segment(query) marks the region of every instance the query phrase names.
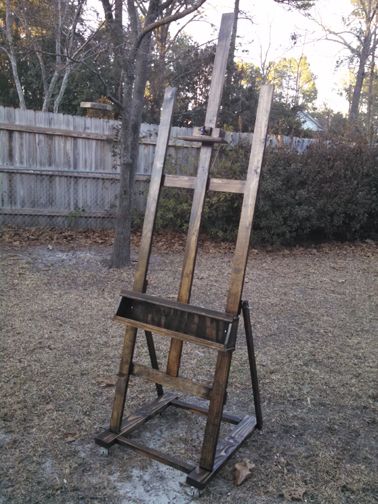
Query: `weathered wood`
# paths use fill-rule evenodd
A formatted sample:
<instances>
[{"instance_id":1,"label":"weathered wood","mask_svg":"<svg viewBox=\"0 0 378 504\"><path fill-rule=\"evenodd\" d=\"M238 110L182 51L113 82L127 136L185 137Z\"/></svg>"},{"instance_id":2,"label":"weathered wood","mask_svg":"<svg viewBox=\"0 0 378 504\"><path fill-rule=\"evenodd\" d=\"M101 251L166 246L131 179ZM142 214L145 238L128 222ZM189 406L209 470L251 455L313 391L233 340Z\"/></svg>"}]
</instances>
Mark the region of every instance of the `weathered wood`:
<instances>
[{"instance_id":1,"label":"weathered wood","mask_svg":"<svg viewBox=\"0 0 378 504\"><path fill-rule=\"evenodd\" d=\"M256 419L251 416L246 416L232 432L232 433L227 436L224 441L220 442L217 448L216 455L214 461L213 469L209 471L199 466L190 473L187 478L187 483L200 489L203 489L224 465L227 461L243 442L248 438L255 428L256 424Z\"/></svg>"},{"instance_id":2,"label":"weathered wood","mask_svg":"<svg viewBox=\"0 0 378 504\"><path fill-rule=\"evenodd\" d=\"M176 88L167 88L165 92L156 148L147 201L146 210L139 250L138 264L134 279L133 289L136 291L142 291L144 287L148 268L148 264L151 251L152 241L152 234L155 221L158 201L161 187L164 164L167 152L173 109L175 101L176 92Z\"/></svg>"},{"instance_id":3,"label":"weathered wood","mask_svg":"<svg viewBox=\"0 0 378 504\"><path fill-rule=\"evenodd\" d=\"M225 139L224 138L208 136L209 135L203 135L199 136L179 136L178 139L188 142L200 142L204 144L223 144L227 143Z\"/></svg>"},{"instance_id":4,"label":"weathered wood","mask_svg":"<svg viewBox=\"0 0 378 504\"><path fill-rule=\"evenodd\" d=\"M139 377L142 377L155 383L158 383L195 396L205 399L209 399L211 390L211 386L191 381L181 377L173 377L161 371L156 370L140 364L134 363L132 367L132 374Z\"/></svg>"},{"instance_id":5,"label":"weathered wood","mask_svg":"<svg viewBox=\"0 0 378 504\"><path fill-rule=\"evenodd\" d=\"M62 210L46 209L24 208L0 208L0 214L13 215L47 216L65 217L72 218L87 218L106 219L110 218L114 216L114 214L106 211L105 212L83 211L72 211Z\"/></svg>"},{"instance_id":6,"label":"weathered wood","mask_svg":"<svg viewBox=\"0 0 378 504\"><path fill-rule=\"evenodd\" d=\"M186 473L191 473L195 469L195 465L187 463L176 458L168 454L160 452L154 449L145 446L133 440L127 438L123 436L117 438L116 442L126 447L130 448L151 458Z\"/></svg>"},{"instance_id":7,"label":"weathered wood","mask_svg":"<svg viewBox=\"0 0 378 504\"><path fill-rule=\"evenodd\" d=\"M189 189L193 189L195 188L196 178L191 176L177 175L165 175L164 178L164 186L166 187L179 188Z\"/></svg>"},{"instance_id":8,"label":"weathered wood","mask_svg":"<svg viewBox=\"0 0 378 504\"><path fill-rule=\"evenodd\" d=\"M143 405L134 413L129 416L123 421L118 433L108 430L103 431L96 436L95 439L96 444L108 448L114 444L116 439L121 435L130 433L155 415L165 410L173 400L177 399L177 394L173 393L167 393L161 397L149 403Z\"/></svg>"},{"instance_id":9,"label":"weathered wood","mask_svg":"<svg viewBox=\"0 0 378 504\"><path fill-rule=\"evenodd\" d=\"M183 409L191 411L193 413L205 416L208 416L209 411L207 407L206 408L194 403L184 401L177 399L178 400L173 400L170 404L173 406ZM222 421L233 424L238 424L243 419L239 416L224 412L223 411L222 416Z\"/></svg>"},{"instance_id":10,"label":"weathered wood","mask_svg":"<svg viewBox=\"0 0 378 504\"><path fill-rule=\"evenodd\" d=\"M43 127L18 124L0 123L0 130L38 134L76 138L96 140L114 141L114 135L107 135L88 132L82 131L75 131L68 129L47 128Z\"/></svg>"},{"instance_id":11,"label":"weathered wood","mask_svg":"<svg viewBox=\"0 0 378 504\"><path fill-rule=\"evenodd\" d=\"M256 121L246 183L244 194L239 228L232 265L230 284L227 297L226 312L235 314L239 312L241 298L248 255L249 246L256 200L259 181L263 157L267 132L269 117L273 94L273 85L264 85L261 89L256 118Z\"/></svg>"},{"instance_id":12,"label":"weathered wood","mask_svg":"<svg viewBox=\"0 0 378 504\"><path fill-rule=\"evenodd\" d=\"M204 202L208 181L208 177L212 151L211 145L203 144L200 151L198 169L186 244L184 256L184 260L178 296L178 301L182 303L188 303L190 299L192 286L194 269L196 260L200 225ZM211 129L215 128L223 90L224 80L230 44L234 14L223 14L221 24L218 41L213 70L208 103L204 126ZM182 342L179 340L172 340L171 343L167 366L167 373L173 376L178 376L182 350Z\"/></svg>"},{"instance_id":13,"label":"weathered wood","mask_svg":"<svg viewBox=\"0 0 378 504\"><path fill-rule=\"evenodd\" d=\"M210 178L209 191L223 192L232 193L240 193L240 194L244 193L245 187L245 181L243 180L224 179L214 178Z\"/></svg>"},{"instance_id":14,"label":"weathered wood","mask_svg":"<svg viewBox=\"0 0 378 504\"><path fill-rule=\"evenodd\" d=\"M210 178L208 188L209 191L223 192L234 193L244 193L245 187L245 181L241 180L228 179ZM168 187L190 189L195 189L196 182L196 178L191 176L175 175L164 175L164 186Z\"/></svg>"},{"instance_id":15,"label":"weathered wood","mask_svg":"<svg viewBox=\"0 0 378 504\"><path fill-rule=\"evenodd\" d=\"M164 98L161 117L161 121L158 136L153 170L147 202L146 216L143 227L139 253L139 259L136 273L135 274L133 287L135 291L143 291L145 287L152 242L152 233L156 215L156 210L159 194L170 129L173 109L176 91L174 88L167 88ZM119 432L121 426L131 367L134 352L137 329L131 326L128 326L125 333L123 349L116 388L110 424L110 430ZM145 326L144 330L151 330Z\"/></svg>"},{"instance_id":16,"label":"weathered wood","mask_svg":"<svg viewBox=\"0 0 378 504\"><path fill-rule=\"evenodd\" d=\"M114 108L112 104L101 103L97 102L84 102L84 101L79 103L81 108L97 110L102 111L113 112Z\"/></svg>"},{"instance_id":17,"label":"weathered wood","mask_svg":"<svg viewBox=\"0 0 378 504\"><path fill-rule=\"evenodd\" d=\"M201 451L200 467L212 472L219 434L220 425L223 411L230 367L232 356L232 352L226 353L222 352L218 352L216 367L209 408L203 443Z\"/></svg>"}]
</instances>

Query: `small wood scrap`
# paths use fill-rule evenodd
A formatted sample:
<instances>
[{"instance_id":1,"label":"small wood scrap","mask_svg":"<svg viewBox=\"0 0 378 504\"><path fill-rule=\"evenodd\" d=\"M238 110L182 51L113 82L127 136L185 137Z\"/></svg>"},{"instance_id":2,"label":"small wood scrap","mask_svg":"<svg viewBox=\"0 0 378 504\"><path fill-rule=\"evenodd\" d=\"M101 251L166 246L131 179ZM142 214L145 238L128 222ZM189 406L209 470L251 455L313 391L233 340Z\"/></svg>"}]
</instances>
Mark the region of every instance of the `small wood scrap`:
<instances>
[{"instance_id":1,"label":"small wood scrap","mask_svg":"<svg viewBox=\"0 0 378 504\"><path fill-rule=\"evenodd\" d=\"M254 469L255 465L247 459L245 459L241 462L239 462L235 464L234 469L234 485L239 486L244 482L250 477L252 473L252 469Z\"/></svg>"}]
</instances>

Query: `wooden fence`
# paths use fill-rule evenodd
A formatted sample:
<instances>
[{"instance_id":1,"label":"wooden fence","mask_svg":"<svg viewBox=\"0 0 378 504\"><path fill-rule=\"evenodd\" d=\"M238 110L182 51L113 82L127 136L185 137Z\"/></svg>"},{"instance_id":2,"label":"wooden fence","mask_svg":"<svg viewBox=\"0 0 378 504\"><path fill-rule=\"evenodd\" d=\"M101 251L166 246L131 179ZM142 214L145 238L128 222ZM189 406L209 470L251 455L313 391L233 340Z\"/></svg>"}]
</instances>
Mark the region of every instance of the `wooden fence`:
<instances>
[{"instance_id":1,"label":"wooden fence","mask_svg":"<svg viewBox=\"0 0 378 504\"><path fill-rule=\"evenodd\" d=\"M72 226L80 228L112 228L118 198L119 170L118 143L119 125L117 121L0 107L0 225L45 226L61 227ZM139 150L138 173L134 197L136 210L143 211L153 161L158 125L142 124ZM173 127L168 151L166 168L170 173L194 175L196 169L200 144L184 142L176 137L192 134L192 129ZM242 141L251 141L251 134L229 133L226 138L229 143L234 145ZM283 143L291 142L297 150L304 150L310 141L303 139L283 139ZM278 143L277 138L270 138L270 143Z\"/></svg>"}]
</instances>

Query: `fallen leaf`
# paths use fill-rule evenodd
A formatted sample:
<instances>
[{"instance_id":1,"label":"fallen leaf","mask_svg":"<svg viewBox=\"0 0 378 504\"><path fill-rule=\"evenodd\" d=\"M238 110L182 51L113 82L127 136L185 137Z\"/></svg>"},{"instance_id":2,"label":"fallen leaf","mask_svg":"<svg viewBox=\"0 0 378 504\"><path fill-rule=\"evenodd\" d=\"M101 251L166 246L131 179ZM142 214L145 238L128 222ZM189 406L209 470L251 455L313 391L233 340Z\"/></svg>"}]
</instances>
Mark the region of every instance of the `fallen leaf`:
<instances>
[{"instance_id":1,"label":"fallen leaf","mask_svg":"<svg viewBox=\"0 0 378 504\"><path fill-rule=\"evenodd\" d=\"M76 441L79 437L79 435L77 433L67 432L64 435L64 439L66 443L70 443Z\"/></svg>"},{"instance_id":2,"label":"fallen leaf","mask_svg":"<svg viewBox=\"0 0 378 504\"><path fill-rule=\"evenodd\" d=\"M115 386L117 379L118 378L111 376L113 377L101 378L97 379L96 381L99 386L103 388L111 387Z\"/></svg>"},{"instance_id":3,"label":"fallen leaf","mask_svg":"<svg viewBox=\"0 0 378 504\"><path fill-rule=\"evenodd\" d=\"M242 484L252 473L251 471L256 466L247 459L245 459L241 462L239 462L235 464L234 469L234 484L238 486Z\"/></svg>"},{"instance_id":4,"label":"fallen leaf","mask_svg":"<svg viewBox=\"0 0 378 504\"><path fill-rule=\"evenodd\" d=\"M284 496L287 500L294 501L302 501L304 495L306 491L306 487L295 487L288 489L284 489Z\"/></svg>"}]
</instances>

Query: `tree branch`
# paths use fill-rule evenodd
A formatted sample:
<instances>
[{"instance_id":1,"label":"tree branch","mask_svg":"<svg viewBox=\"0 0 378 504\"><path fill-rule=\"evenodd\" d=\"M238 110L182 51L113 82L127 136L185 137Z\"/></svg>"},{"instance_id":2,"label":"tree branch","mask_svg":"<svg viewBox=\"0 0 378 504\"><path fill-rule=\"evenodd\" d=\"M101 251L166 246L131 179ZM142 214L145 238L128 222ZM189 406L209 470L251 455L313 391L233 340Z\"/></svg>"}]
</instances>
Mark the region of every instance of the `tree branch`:
<instances>
[{"instance_id":1,"label":"tree branch","mask_svg":"<svg viewBox=\"0 0 378 504\"><path fill-rule=\"evenodd\" d=\"M159 27L170 23L178 20L188 15L197 10L207 1L205 0L198 0L195 4L188 8L184 10L160 19L146 26L139 35L136 43L136 47L140 47L139 46L142 40L148 33Z\"/></svg>"}]
</instances>

